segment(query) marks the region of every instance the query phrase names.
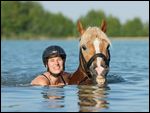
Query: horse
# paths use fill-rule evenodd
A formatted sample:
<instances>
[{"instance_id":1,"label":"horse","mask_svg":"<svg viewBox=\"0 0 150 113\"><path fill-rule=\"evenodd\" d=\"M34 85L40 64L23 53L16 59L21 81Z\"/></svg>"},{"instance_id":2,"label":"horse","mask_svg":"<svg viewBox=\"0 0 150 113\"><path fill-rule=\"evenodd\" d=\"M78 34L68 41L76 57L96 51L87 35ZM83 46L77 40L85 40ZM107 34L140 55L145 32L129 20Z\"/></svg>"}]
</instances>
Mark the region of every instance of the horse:
<instances>
[{"instance_id":1,"label":"horse","mask_svg":"<svg viewBox=\"0 0 150 113\"><path fill-rule=\"evenodd\" d=\"M100 27L92 26L94 27L89 27L85 30L83 27L82 23L78 19L77 26L78 30L80 34L79 45L80 45L79 56L79 65L77 69L71 76L68 84L71 85L86 85L95 84L101 87L103 87L107 85L107 78L106 78L109 71L110 54L109 49L111 42L110 40L105 33L106 33L106 22L104 19Z\"/></svg>"}]
</instances>

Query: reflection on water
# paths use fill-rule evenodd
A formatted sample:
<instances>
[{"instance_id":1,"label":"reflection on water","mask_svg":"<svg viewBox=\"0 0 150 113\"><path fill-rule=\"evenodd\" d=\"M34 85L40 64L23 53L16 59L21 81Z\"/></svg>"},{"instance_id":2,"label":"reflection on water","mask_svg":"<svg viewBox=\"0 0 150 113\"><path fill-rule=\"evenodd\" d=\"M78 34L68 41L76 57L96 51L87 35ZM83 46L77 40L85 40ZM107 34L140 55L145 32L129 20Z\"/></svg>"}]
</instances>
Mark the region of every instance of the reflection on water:
<instances>
[{"instance_id":1,"label":"reflection on water","mask_svg":"<svg viewBox=\"0 0 150 113\"><path fill-rule=\"evenodd\" d=\"M47 99L45 100L48 104L48 108L63 108L64 106L64 96L65 94L64 93L63 86L57 86L53 87L45 86L44 90L45 89L42 93L41 91L41 93L44 99Z\"/></svg>"},{"instance_id":2,"label":"reflection on water","mask_svg":"<svg viewBox=\"0 0 150 113\"><path fill-rule=\"evenodd\" d=\"M108 105L109 105L108 101L106 100L107 98L109 88L108 87L106 88L100 88L96 86L92 86L80 85L78 86L76 86L78 90L77 89L78 101L79 111L77 112L91 112L100 111L101 109L105 109L109 107ZM41 92L42 96L48 104L48 108L59 108L68 107L64 105L65 97L65 91L63 87L44 87L46 88L42 93ZM72 95L74 95L73 93Z\"/></svg>"},{"instance_id":3,"label":"reflection on water","mask_svg":"<svg viewBox=\"0 0 150 113\"><path fill-rule=\"evenodd\" d=\"M80 112L93 112L100 111L100 109L104 108L108 108L108 104L109 104L106 99L107 97L107 93L108 95L107 90L109 88L100 88L96 86L90 86L82 85L78 87L79 89L78 93L79 99L79 103L78 103L80 107Z\"/></svg>"}]
</instances>

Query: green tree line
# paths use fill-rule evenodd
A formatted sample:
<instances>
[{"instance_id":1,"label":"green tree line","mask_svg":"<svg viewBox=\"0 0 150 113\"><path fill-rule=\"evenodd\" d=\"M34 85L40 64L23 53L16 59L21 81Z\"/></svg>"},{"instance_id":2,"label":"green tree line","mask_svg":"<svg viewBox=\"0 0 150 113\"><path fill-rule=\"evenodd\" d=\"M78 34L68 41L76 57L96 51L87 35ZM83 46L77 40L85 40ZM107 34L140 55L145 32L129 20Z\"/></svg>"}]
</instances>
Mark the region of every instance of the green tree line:
<instances>
[{"instance_id":1,"label":"green tree line","mask_svg":"<svg viewBox=\"0 0 150 113\"><path fill-rule=\"evenodd\" d=\"M59 13L56 14L45 10L43 8L38 2L29 2L9 1L1 1L1 34L2 38L9 39L28 39L32 38L36 39L45 38L51 38L56 37L54 38L74 37L78 36L76 25L77 22L74 22L70 19L64 16L63 14ZM82 22L85 27L92 26L100 26L101 20L104 19L107 21L107 35L111 37L130 36L136 37L139 36L149 36L149 24L148 22L144 23L141 22L140 18L136 17L134 19L126 21L124 24L121 24L119 19L118 18L111 15L107 16L105 14L102 10L94 11L96 10L90 10L86 15L79 18Z\"/></svg>"}]
</instances>

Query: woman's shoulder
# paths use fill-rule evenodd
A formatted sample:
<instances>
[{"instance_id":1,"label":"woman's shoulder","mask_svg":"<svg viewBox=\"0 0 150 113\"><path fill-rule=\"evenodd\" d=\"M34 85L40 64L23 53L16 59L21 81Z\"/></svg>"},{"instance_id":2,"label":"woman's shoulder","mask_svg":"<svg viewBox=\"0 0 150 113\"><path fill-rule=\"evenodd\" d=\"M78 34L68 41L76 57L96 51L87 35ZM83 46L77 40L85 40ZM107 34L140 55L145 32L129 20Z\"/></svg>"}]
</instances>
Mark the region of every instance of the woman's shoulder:
<instances>
[{"instance_id":1,"label":"woman's shoulder","mask_svg":"<svg viewBox=\"0 0 150 113\"><path fill-rule=\"evenodd\" d=\"M39 75L31 81L31 85L47 85L48 83L48 82L42 74Z\"/></svg>"}]
</instances>

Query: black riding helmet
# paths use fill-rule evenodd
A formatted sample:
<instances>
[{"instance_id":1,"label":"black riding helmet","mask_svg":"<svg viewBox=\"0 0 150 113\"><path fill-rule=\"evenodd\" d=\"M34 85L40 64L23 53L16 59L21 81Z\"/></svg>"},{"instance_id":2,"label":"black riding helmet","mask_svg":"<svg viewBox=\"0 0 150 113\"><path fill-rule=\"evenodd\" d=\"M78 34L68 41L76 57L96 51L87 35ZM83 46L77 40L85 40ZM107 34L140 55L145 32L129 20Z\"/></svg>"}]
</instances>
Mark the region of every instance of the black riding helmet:
<instances>
[{"instance_id":1,"label":"black riding helmet","mask_svg":"<svg viewBox=\"0 0 150 113\"><path fill-rule=\"evenodd\" d=\"M53 45L48 47L44 50L42 57L43 62L46 68L46 65L48 58L52 58L58 56L60 56L64 61L64 70L65 68L66 52L65 54L65 52L60 46Z\"/></svg>"}]
</instances>

